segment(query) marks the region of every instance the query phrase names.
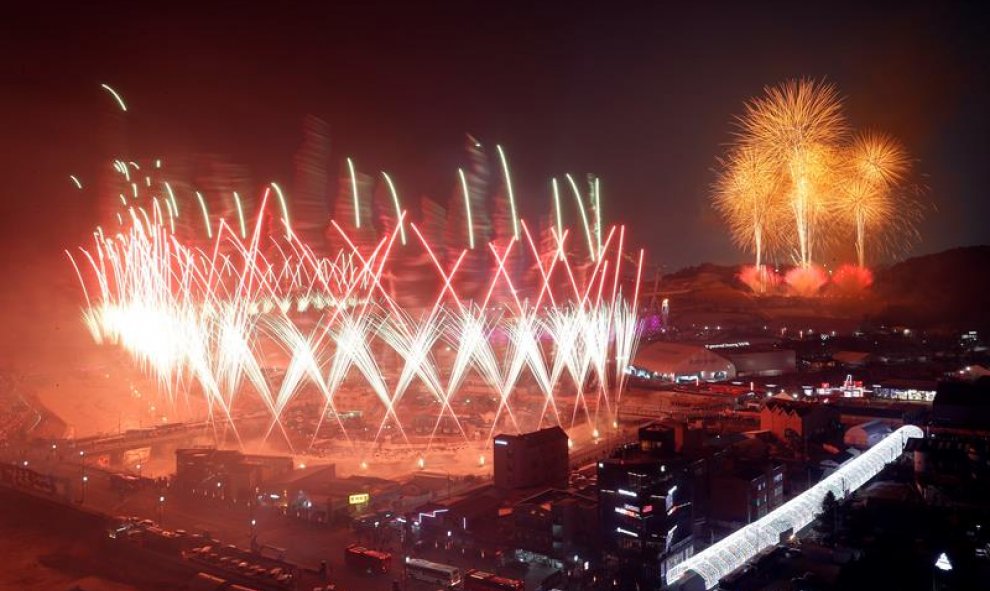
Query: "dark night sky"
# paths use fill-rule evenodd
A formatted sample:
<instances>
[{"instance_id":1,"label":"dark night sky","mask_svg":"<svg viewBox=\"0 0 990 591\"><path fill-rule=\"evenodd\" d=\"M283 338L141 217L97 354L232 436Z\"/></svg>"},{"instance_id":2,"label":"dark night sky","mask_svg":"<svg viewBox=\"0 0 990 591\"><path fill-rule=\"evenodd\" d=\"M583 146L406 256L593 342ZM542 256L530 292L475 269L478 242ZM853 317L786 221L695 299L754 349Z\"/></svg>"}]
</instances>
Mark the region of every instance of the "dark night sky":
<instances>
[{"instance_id":1,"label":"dark night sky","mask_svg":"<svg viewBox=\"0 0 990 591\"><path fill-rule=\"evenodd\" d=\"M853 125L883 129L899 137L917 158L938 210L922 227L924 241L913 254L990 241L988 182L988 28L976 5L890 3L886 8L793 2L774 5L735 1L727 7L669 7L660 3L595 3L585 10L572 3L461 2L446 10L320 1L329 8L302 10L285 1L248 9L232 4L187 10L170 3L136 2L66 10L38 2L35 14L8 14L0 28L0 147L4 182L0 190L4 245L20 252L50 254L77 242L90 213L66 178L73 172L92 179L100 159L100 116L109 100L98 84L106 81L123 93L131 109L128 122L132 150L140 153L221 152L250 166L257 181L288 179L302 115L313 112L331 123L334 157L353 155L364 170L391 170L405 193L428 193L445 198L453 185L465 132L508 149L526 212L544 211L549 202L548 177L566 172L595 172L602 177L607 219L631 223L634 239L647 247L652 260L671 268L707 261L732 262L747 258L730 245L707 201L713 161L730 135L730 119L761 87L795 76L826 77L841 87Z\"/></svg>"}]
</instances>

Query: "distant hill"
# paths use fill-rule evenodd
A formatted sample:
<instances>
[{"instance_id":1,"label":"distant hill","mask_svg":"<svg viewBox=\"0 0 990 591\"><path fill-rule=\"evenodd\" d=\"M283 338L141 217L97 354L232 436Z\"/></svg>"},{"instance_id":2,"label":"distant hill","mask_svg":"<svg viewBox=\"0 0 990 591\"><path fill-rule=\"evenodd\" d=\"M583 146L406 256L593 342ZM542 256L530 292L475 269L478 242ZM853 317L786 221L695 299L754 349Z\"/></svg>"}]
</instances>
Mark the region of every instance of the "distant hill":
<instances>
[{"instance_id":1,"label":"distant hill","mask_svg":"<svg viewBox=\"0 0 990 591\"><path fill-rule=\"evenodd\" d=\"M741 287L742 285L736 277L739 271L739 266L735 265L718 265L710 263L704 263L700 265L683 268L677 271L664 276L664 281L677 280L695 280L701 276L708 275L717 277L727 284Z\"/></svg>"},{"instance_id":2,"label":"distant hill","mask_svg":"<svg viewBox=\"0 0 990 591\"><path fill-rule=\"evenodd\" d=\"M970 328L984 330L990 329L990 245L958 248L930 255L912 258L875 272L874 295L885 304L879 316L882 320L932 328L938 327L960 329Z\"/></svg>"},{"instance_id":3,"label":"distant hill","mask_svg":"<svg viewBox=\"0 0 990 591\"><path fill-rule=\"evenodd\" d=\"M854 319L869 319L889 324L902 324L919 328L936 328L956 330L973 329L990 332L990 245L958 248L934 254L912 258L885 268L875 269L873 286L864 298L856 300L826 297L807 300L796 298L755 298L738 278L739 266L704 264L686 268L664 276L661 285L661 292L676 296L679 305L686 303L696 310L715 309L730 307L741 310L748 309L757 316L769 307L812 306L818 311Z\"/></svg>"}]
</instances>

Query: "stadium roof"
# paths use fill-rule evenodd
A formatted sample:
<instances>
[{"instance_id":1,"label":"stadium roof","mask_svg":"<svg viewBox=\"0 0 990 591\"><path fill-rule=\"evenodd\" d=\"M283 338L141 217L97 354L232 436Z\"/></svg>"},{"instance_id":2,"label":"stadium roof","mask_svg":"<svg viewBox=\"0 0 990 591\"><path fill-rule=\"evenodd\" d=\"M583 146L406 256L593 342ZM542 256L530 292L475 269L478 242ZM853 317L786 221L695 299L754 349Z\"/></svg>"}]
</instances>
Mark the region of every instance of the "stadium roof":
<instances>
[{"instance_id":1,"label":"stadium roof","mask_svg":"<svg viewBox=\"0 0 990 591\"><path fill-rule=\"evenodd\" d=\"M735 374L735 367L729 360L710 350L700 346L666 342L655 342L640 348L635 358L634 365L640 368L663 374L688 375L697 374L701 372L710 373L718 371L724 371L731 375Z\"/></svg>"}]
</instances>

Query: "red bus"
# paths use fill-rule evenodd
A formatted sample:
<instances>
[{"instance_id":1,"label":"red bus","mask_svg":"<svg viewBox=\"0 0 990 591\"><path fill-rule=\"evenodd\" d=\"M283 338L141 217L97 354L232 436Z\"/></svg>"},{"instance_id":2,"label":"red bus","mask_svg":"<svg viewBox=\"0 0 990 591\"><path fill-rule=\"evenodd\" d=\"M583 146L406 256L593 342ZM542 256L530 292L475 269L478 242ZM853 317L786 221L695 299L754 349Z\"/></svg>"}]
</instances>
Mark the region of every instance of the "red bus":
<instances>
[{"instance_id":1,"label":"red bus","mask_svg":"<svg viewBox=\"0 0 990 591\"><path fill-rule=\"evenodd\" d=\"M467 572L464 579L464 591L525 591L524 582L519 580L503 577L490 573L472 569Z\"/></svg>"},{"instance_id":2,"label":"red bus","mask_svg":"<svg viewBox=\"0 0 990 591\"><path fill-rule=\"evenodd\" d=\"M389 572L391 561L391 554L372 550L356 545L351 545L345 549L344 563L351 569L371 574L384 574Z\"/></svg>"}]
</instances>

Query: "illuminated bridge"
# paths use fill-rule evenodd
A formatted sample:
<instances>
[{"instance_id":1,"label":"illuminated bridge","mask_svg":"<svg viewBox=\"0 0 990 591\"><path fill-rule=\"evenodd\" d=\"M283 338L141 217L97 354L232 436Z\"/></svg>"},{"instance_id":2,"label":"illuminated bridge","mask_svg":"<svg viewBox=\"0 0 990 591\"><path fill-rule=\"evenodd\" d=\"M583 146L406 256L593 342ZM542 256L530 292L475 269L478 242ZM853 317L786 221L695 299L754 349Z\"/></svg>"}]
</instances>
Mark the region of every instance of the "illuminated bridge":
<instances>
[{"instance_id":1,"label":"illuminated bridge","mask_svg":"<svg viewBox=\"0 0 990 591\"><path fill-rule=\"evenodd\" d=\"M668 586L677 582L680 589L712 589L725 576L736 570L758 554L779 543L808 525L821 513L823 499L830 490L839 501L861 487L902 454L908 439L924 437L922 430L915 426L904 426L859 456L845 463L833 473L806 491L760 519L736 531L722 540L671 568L667 574Z\"/></svg>"}]
</instances>

